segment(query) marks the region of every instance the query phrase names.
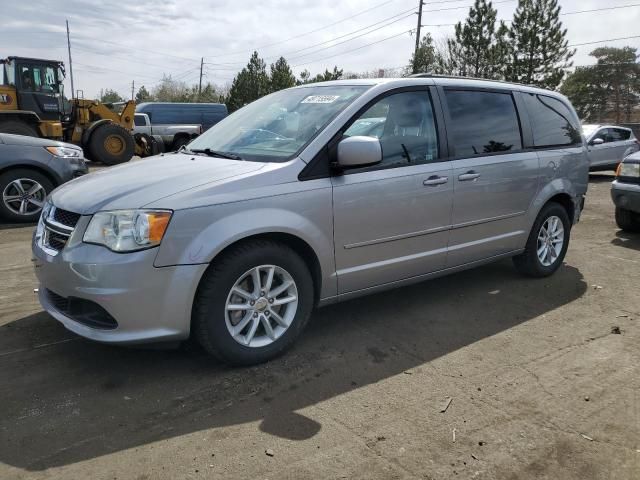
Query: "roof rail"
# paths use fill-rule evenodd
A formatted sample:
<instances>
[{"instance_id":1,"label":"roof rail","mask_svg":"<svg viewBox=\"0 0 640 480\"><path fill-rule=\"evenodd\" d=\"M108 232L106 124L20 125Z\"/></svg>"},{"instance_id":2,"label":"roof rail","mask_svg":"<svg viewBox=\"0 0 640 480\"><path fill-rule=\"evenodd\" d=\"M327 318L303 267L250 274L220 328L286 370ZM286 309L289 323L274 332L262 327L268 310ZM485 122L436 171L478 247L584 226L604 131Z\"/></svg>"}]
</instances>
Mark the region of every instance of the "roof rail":
<instances>
[{"instance_id":1,"label":"roof rail","mask_svg":"<svg viewBox=\"0 0 640 480\"><path fill-rule=\"evenodd\" d=\"M476 80L490 82L500 83L512 85L518 85L541 89L545 89L537 85L531 84L524 84L502 80L484 78L469 76L454 75L442 74L438 74L426 72L427 73L418 73L412 74L407 77L412 78L446 78L453 79Z\"/></svg>"}]
</instances>

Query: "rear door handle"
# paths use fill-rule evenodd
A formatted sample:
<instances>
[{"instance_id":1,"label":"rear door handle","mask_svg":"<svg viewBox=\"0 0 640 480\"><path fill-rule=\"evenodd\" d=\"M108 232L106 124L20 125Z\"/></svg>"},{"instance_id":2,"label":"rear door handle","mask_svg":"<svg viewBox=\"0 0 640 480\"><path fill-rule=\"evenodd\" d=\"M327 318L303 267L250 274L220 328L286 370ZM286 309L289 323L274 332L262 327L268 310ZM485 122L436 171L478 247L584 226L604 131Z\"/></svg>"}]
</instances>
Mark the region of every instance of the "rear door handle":
<instances>
[{"instance_id":1,"label":"rear door handle","mask_svg":"<svg viewBox=\"0 0 640 480\"><path fill-rule=\"evenodd\" d=\"M434 175L423 181L423 185L426 186L435 186L444 184L448 182L448 177L444 176L436 176Z\"/></svg>"},{"instance_id":2,"label":"rear door handle","mask_svg":"<svg viewBox=\"0 0 640 480\"><path fill-rule=\"evenodd\" d=\"M469 172L462 174L459 175L458 178L459 181L472 181L480 177L480 174L473 171L469 171Z\"/></svg>"}]
</instances>

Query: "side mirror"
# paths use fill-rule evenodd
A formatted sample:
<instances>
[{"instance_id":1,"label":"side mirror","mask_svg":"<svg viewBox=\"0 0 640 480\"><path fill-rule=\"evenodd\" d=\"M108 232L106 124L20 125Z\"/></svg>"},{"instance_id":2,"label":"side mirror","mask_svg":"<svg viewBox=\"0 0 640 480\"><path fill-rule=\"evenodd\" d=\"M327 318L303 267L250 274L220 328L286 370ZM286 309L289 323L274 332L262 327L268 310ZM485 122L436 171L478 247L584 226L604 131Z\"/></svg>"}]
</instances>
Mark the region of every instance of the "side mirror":
<instances>
[{"instance_id":1,"label":"side mirror","mask_svg":"<svg viewBox=\"0 0 640 480\"><path fill-rule=\"evenodd\" d=\"M591 145L600 145L604 143L605 143L603 139L599 137L596 137L598 138L594 138L591 142Z\"/></svg>"},{"instance_id":2,"label":"side mirror","mask_svg":"<svg viewBox=\"0 0 640 480\"><path fill-rule=\"evenodd\" d=\"M338 165L345 168L350 168L371 165L378 163L382 161L382 148L379 140L374 137L360 136L346 137L338 143L337 155Z\"/></svg>"}]
</instances>

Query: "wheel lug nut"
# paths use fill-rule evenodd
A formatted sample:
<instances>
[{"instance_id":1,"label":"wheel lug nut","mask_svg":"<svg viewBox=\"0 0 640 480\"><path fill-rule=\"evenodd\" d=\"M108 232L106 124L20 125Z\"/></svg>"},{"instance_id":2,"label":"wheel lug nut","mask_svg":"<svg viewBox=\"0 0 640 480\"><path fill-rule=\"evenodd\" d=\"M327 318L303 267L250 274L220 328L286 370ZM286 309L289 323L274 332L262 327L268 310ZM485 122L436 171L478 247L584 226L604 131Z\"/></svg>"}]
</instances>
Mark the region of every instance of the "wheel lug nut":
<instances>
[{"instance_id":1,"label":"wheel lug nut","mask_svg":"<svg viewBox=\"0 0 640 480\"><path fill-rule=\"evenodd\" d=\"M251 300L250 303L250 304L252 307L255 303L255 301Z\"/></svg>"},{"instance_id":2,"label":"wheel lug nut","mask_svg":"<svg viewBox=\"0 0 640 480\"><path fill-rule=\"evenodd\" d=\"M261 296L264 296L265 294L264 290L263 292L262 290L260 293Z\"/></svg>"},{"instance_id":3,"label":"wheel lug nut","mask_svg":"<svg viewBox=\"0 0 640 480\"><path fill-rule=\"evenodd\" d=\"M254 317L258 317L258 312L254 312L253 315Z\"/></svg>"},{"instance_id":4,"label":"wheel lug nut","mask_svg":"<svg viewBox=\"0 0 640 480\"><path fill-rule=\"evenodd\" d=\"M269 298L269 303L273 303L274 301L274 299L273 298Z\"/></svg>"},{"instance_id":5,"label":"wheel lug nut","mask_svg":"<svg viewBox=\"0 0 640 480\"><path fill-rule=\"evenodd\" d=\"M269 316L270 314L269 310L268 312L267 310L265 313L265 316Z\"/></svg>"}]
</instances>

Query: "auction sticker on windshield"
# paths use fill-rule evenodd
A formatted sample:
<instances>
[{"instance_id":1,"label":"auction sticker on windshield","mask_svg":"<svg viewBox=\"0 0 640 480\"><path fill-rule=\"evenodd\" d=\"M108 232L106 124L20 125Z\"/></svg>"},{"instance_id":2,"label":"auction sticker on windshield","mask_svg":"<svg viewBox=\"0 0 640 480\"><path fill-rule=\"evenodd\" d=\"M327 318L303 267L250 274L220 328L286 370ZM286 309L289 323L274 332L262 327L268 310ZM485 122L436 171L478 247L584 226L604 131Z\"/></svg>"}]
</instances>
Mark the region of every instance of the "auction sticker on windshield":
<instances>
[{"instance_id":1,"label":"auction sticker on windshield","mask_svg":"<svg viewBox=\"0 0 640 480\"><path fill-rule=\"evenodd\" d=\"M340 97L339 95L311 95L302 100L300 103L308 103L323 104L327 104L332 103Z\"/></svg>"}]
</instances>

